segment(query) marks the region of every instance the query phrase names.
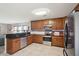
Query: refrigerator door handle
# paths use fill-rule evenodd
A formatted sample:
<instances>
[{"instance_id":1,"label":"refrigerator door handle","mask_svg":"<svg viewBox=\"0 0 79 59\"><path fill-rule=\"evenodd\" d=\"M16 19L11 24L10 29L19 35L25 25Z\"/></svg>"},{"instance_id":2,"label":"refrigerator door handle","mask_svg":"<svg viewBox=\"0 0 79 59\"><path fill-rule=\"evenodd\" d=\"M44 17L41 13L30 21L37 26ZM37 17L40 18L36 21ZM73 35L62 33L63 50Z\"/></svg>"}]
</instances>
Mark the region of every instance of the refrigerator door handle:
<instances>
[{"instance_id":1,"label":"refrigerator door handle","mask_svg":"<svg viewBox=\"0 0 79 59\"><path fill-rule=\"evenodd\" d=\"M68 56L68 55L65 50L64 48L63 50L63 54L64 56Z\"/></svg>"}]
</instances>

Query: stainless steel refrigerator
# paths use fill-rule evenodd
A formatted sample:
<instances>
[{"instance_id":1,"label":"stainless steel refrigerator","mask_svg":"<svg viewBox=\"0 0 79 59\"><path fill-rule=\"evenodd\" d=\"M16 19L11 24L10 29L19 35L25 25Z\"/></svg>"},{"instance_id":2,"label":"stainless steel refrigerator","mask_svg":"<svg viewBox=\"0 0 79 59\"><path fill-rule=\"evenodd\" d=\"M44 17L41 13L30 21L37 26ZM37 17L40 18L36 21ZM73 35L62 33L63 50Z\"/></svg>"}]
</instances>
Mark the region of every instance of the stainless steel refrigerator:
<instances>
[{"instance_id":1,"label":"stainless steel refrigerator","mask_svg":"<svg viewBox=\"0 0 79 59\"><path fill-rule=\"evenodd\" d=\"M72 12L68 17L67 19L69 20L65 23L64 34L65 35L64 38L65 42L64 43L65 47L63 51L63 54L66 56L79 56L79 12Z\"/></svg>"}]
</instances>

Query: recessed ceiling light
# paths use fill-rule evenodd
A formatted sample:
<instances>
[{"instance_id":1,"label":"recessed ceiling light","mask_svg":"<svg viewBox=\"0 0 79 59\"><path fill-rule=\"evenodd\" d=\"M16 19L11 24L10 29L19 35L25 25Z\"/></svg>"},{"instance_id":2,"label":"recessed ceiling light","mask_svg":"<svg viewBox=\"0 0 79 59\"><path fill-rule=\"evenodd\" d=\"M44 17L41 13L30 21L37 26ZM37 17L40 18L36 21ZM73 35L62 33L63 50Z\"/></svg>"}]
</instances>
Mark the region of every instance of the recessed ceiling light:
<instances>
[{"instance_id":1,"label":"recessed ceiling light","mask_svg":"<svg viewBox=\"0 0 79 59\"><path fill-rule=\"evenodd\" d=\"M32 11L33 14L38 15L46 15L51 11L47 8L38 8L40 9L36 9Z\"/></svg>"}]
</instances>

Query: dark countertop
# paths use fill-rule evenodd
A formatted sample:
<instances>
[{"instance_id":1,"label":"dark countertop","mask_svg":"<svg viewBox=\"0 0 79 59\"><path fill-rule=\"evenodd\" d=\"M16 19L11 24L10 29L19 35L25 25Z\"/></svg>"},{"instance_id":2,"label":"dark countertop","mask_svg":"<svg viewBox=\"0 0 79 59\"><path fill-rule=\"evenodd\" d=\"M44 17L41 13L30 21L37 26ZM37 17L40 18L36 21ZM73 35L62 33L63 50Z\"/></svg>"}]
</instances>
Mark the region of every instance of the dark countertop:
<instances>
[{"instance_id":1,"label":"dark countertop","mask_svg":"<svg viewBox=\"0 0 79 59\"><path fill-rule=\"evenodd\" d=\"M27 37L27 33L15 33L11 34L6 34L6 38L8 39L12 39L24 37Z\"/></svg>"}]
</instances>

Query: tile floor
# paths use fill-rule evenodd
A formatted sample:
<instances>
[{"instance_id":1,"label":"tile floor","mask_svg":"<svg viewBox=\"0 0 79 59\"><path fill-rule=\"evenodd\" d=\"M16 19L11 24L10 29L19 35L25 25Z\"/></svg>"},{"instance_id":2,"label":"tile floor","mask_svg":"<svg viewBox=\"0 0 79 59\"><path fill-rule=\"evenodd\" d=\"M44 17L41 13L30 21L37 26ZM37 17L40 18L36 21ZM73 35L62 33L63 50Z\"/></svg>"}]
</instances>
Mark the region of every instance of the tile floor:
<instances>
[{"instance_id":1,"label":"tile floor","mask_svg":"<svg viewBox=\"0 0 79 59\"><path fill-rule=\"evenodd\" d=\"M41 44L32 43L32 44L21 50L12 55L6 54L4 53L0 55L2 56L63 56L63 48L51 46L49 46Z\"/></svg>"}]
</instances>

